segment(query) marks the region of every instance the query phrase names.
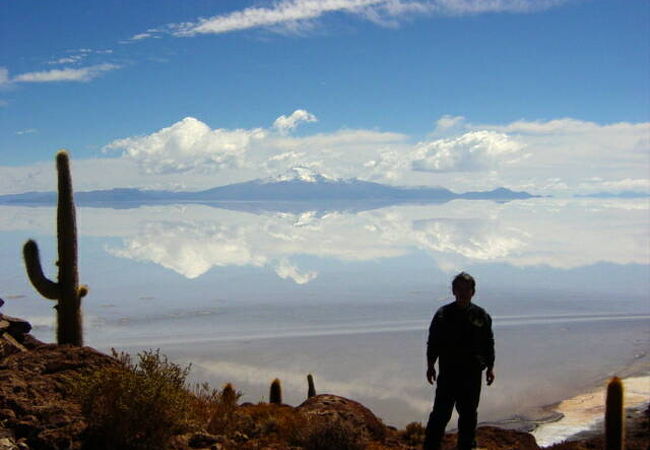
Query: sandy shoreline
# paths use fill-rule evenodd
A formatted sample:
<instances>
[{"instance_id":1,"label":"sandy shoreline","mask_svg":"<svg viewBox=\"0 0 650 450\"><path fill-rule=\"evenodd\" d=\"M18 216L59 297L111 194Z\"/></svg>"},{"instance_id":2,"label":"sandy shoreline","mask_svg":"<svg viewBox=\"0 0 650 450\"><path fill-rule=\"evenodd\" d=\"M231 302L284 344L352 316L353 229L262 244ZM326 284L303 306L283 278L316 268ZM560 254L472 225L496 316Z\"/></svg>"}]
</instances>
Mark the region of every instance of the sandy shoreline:
<instances>
[{"instance_id":1,"label":"sandy shoreline","mask_svg":"<svg viewBox=\"0 0 650 450\"><path fill-rule=\"evenodd\" d=\"M551 412L556 414L557 420L544 422L537 425L532 432L540 446L544 447L577 437L584 437L586 433L598 433L602 426L605 408L606 382L599 387L560 402L550 408ZM637 410L647 407L650 397L650 374L628 377L623 379L625 408L629 410Z\"/></svg>"}]
</instances>

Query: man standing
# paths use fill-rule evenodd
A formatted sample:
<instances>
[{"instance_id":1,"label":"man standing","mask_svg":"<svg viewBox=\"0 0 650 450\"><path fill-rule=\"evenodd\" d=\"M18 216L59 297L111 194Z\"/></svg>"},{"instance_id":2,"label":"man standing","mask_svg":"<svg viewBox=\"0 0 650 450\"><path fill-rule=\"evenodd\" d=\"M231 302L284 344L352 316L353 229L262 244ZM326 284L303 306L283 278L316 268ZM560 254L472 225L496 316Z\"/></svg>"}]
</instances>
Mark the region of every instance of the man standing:
<instances>
[{"instance_id":1,"label":"man standing","mask_svg":"<svg viewBox=\"0 0 650 450\"><path fill-rule=\"evenodd\" d=\"M440 308L435 314L430 325L427 346L427 379L430 384L437 383L434 405L427 424L424 450L438 450L455 404L458 415L458 450L468 450L476 447L475 436L477 421L477 410L480 396L482 371L487 368L486 377L487 385L491 385L495 378L493 367L495 356L491 317L485 310L470 302L475 292L475 278L462 271L452 281L452 291L455 297L455 301ZM435 369L436 360L439 365L439 375Z\"/></svg>"}]
</instances>

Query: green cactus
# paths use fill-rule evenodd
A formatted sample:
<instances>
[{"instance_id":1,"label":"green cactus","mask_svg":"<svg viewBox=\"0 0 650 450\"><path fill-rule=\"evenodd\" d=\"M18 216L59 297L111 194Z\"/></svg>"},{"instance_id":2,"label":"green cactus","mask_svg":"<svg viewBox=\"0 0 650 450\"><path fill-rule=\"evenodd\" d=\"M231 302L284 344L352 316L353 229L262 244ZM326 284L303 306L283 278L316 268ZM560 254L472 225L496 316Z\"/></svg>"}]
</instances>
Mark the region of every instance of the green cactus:
<instances>
[{"instance_id":1,"label":"green cactus","mask_svg":"<svg viewBox=\"0 0 650 450\"><path fill-rule=\"evenodd\" d=\"M273 380L270 389L269 402L273 404L282 404L282 394L280 380L277 378Z\"/></svg>"},{"instance_id":2,"label":"green cactus","mask_svg":"<svg viewBox=\"0 0 650 450\"><path fill-rule=\"evenodd\" d=\"M605 418L606 450L622 450L624 447L624 425L623 392L623 386L622 381L617 377L612 378L607 387L606 409Z\"/></svg>"},{"instance_id":3,"label":"green cactus","mask_svg":"<svg viewBox=\"0 0 650 450\"><path fill-rule=\"evenodd\" d=\"M27 274L35 289L46 299L57 300L57 344L70 344L78 346L83 346L81 309L80 311L81 300L88 292L87 286L79 285L77 262L77 244L75 210L70 171L69 156L66 150L61 150L56 155L56 161L58 176L57 231L58 243L58 282L54 282L45 277L40 260L38 247L35 241L28 239L23 248L23 253Z\"/></svg>"},{"instance_id":4,"label":"green cactus","mask_svg":"<svg viewBox=\"0 0 650 450\"><path fill-rule=\"evenodd\" d=\"M310 398L316 395L316 392L313 378L312 374L308 374L307 376L308 384L308 398Z\"/></svg>"}]
</instances>

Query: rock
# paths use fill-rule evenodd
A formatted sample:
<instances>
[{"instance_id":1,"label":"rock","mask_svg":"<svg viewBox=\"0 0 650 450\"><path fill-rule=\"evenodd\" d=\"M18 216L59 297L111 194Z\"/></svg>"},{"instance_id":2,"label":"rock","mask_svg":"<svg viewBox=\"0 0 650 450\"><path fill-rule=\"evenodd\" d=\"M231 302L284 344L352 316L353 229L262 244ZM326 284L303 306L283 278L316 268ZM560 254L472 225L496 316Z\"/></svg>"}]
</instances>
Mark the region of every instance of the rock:
<instances>
[{"instance_id":1,"label":"rock","mask_svg":"<svg viewBox=\"0 0 650 450\"><path fill-rule=\"evenodd\" d=\"M86 426L78 404L70 393L71 383L80 370L95 369L119 363L114 359L87 347L76 347L67 345L43 344L36 340L25 340L29 351L14 353L0 359L0 415L3 426L10 430L16 439L17 448L62 449L81 449L81 436ZM19 439L24 439L22 448Z\"/></svg>"},{"instance_id":2,"label":"rock","mask_svg":"<svg viewBox=\"0 0 650 450\"><path fill-rule=\"evenodd\" d=\"M506 430L491 426L486 426L477 428L477 441L481 447L491 448L519 450L538 450L539 448L533 436L529 433L512 430Z\"/></svg>"},{"instance_id":3,"label":"rock","mask_svg":"<svg viewBox=\"0 0 650 450\"><path fill-rule=\"evenodd\" d=\"M13 439L5 437L0 439L0 450L18 450L19 448L18 446Z\"/></svg>"},{"instance_id":4,"label":"rock","mask_svg":"<svg viewBox=\"0 0 650 450\"><path fill-rule=\"evenodd\" d=\"M367 408L358 402L339 396L328 394L320 394L308 399L299 406L298 410L304 414L330 418L333 420L340 420L355 429L361 430L374 440L384 440L386 433L386 428L382 422Z\"/></svg>"},{"instance_id":5,"label":"rock","mask_svg":"<svg viewBox=\"0 0 650 450\"><path fill-rule=\"evenodd\" d=\"M213 446L215 444L221 444L224 440L223 436L217 436L206 433L196 433L191 436L188 442L189 447L194 448L205 448Z\"/></svg>"},{"instance_id":6,"label":"rock","mask_svg":"<svg viewBox=\"0 0 650 450\"><path fill-rule=\"evenodd\" d=\"M14 419L16 416L14 411L10 409L0 409L0 420Z\"/></svg>"},{"instance_id":7,"label":"rock","mask_svg":"<svg viewBox=\"0 0 650 450\"><path fill-rule=\"evenodd\" d=\"M235 442L242 443L250 440L249 436L244 433L240 432L241 431L236 431L233 436L232 438Z\"/></svg>"},{"instance_id":8,"label":"rock","mask_svg":"<svg viewBox=\"0 0 650 450\"><path fill-rule=\"evenodd\" d=\"M20 340L23 336L31 331L32 327L30 323L22 319L12 317L6 315L0 314L0 332L7 332L15 338Z\"/></svg>"}]
</instances>

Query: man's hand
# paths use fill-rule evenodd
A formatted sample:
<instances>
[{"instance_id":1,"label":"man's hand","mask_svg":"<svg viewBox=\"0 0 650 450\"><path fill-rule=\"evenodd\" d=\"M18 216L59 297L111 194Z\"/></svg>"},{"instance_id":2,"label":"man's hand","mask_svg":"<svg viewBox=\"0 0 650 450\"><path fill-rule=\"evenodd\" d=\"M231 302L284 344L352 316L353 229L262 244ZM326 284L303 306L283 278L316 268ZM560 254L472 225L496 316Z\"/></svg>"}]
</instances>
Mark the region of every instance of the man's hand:
<instances>
[{"instance_id":1,"label":"man's hand","mask_svg":"<svg viewBox=\"0 0 650 450\"><path fill-rule=\"evenodd\" d=\"M486 372L486 382L489 387L495 380L495 375L493 369L488 369Z\"/></svg>"},{"instance_id":2,"label":"man's hand","mask_svg":"<svg viewBox=\"0 0 650 450\"><path fill-rule=\"evenodd\" d=\"M437 378L436 373L434 366L430 366L427 370L426 377L429 383L432 384L436 381Z\"/></svg>"}]
</instances>

